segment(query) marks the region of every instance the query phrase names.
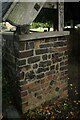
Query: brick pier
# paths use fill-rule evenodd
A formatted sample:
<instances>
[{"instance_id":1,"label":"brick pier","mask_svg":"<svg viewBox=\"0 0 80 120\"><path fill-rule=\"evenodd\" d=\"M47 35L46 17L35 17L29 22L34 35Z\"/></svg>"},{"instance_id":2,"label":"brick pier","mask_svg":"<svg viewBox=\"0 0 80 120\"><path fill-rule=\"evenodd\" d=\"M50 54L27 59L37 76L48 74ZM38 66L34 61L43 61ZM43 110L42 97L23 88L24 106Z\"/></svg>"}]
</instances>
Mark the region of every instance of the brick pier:
<instances>
[{"instance_id":1,"label":"brick pier","mask_svg":"<svg viewBox=\"0 0 80 120\"><path fill-rule=\"evenodd\" d=\"M22 112L25 113L28 109L32 109L40 105L46 101L48 101L52 99L62 98L66 98L68 90L67 91L68 73L68 54L67 41L67 37L69 34L69 32L63 31L61 32L52 32L36 33L32 33L24 35L17 35L13 33L4 33L3 35L4 47L3 45L4 58L4 62L8 71L9 77L9 81L11 82L12 92L14 99L15 102L20 109L21 107Z\"/></svg>"}]
</instances>

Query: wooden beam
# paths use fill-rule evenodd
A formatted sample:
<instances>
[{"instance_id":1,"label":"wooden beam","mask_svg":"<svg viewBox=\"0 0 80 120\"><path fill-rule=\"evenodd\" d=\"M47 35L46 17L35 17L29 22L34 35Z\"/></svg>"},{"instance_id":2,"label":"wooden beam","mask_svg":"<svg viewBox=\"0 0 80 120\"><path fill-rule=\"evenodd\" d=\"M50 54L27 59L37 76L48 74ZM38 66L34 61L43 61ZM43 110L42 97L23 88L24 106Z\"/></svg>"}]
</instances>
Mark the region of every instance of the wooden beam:
<instances>
[{"instance_id":1,"label":"wooden beam","mask_svg":"<svg viewBox=\"0 0 80 120\"><path fill-rule=\"evenodd\" d=\"M60 1L62 0L59 0L58 3L58 29L59 31L63 31L64 25L64 0Z\"/></svg>"},{"instance_id":2,"label":"wooden beam","mask_svg":"<svg viewBox=\"0 0 80 120\"><path fill-rule=\"evenodd\" d=\"M57 2L46 2L43 7L44 8L48 8L57 9Z\"/></svg>"}]
</instances>

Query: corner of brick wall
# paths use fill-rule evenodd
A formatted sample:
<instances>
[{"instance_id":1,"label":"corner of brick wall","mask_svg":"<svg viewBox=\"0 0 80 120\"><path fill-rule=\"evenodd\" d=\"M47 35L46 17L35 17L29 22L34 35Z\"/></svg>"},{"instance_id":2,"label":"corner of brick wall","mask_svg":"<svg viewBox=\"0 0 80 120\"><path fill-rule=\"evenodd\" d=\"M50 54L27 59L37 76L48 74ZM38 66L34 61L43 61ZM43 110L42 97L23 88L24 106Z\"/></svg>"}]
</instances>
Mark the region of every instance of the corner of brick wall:
<instances>
[{"instance_id":1,"label":"corner of brick wall","mask_svg":"<svg viewBox=\"0 0 80 120\"><path fill-rule=\"evenodd\" d=\"M68 73L68 56L67 41L66 36L61 36L63 37L58 37L42 39L32 40L26 40L25 38L25 41L16 40L14 36L14 40L10 41L13 46L6 44L7 47L7 52L6 50L7 56L9 53L9 57L6 58L9 60L10 60L8 65L8 67L10 67L9 71L11 72L12 70L11 78L14 78L14 72L16 72L15 77L16 77L14 81L13 79L13 83L15 81L14 87L15 86L17 86L15 90L18 91L19 96L20 100L20 105L23 113L25 113L28 109L32 109L40 105L46 101L48 101L52 99L61 98L66 98L67 96L67 91ZM14 62L15 68L14 70L13 64ZM10 50L10 54L8 51L8 50ZM13 63L10 64L10 61L11 62ZM19 100L16 101L19 102ZM17 98L16 94L15 95ZM10 58L11 56L11 60Z\"/></svg>"}]
</instances>

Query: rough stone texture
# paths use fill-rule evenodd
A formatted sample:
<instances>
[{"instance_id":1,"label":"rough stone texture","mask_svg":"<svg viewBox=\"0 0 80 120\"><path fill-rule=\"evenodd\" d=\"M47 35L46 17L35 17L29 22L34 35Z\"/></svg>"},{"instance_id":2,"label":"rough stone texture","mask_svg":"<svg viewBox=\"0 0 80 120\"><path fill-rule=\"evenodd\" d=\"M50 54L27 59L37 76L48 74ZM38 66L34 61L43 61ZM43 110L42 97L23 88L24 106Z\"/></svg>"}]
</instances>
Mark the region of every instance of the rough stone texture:
<instances>
[{"instance_id":1,"label":"rough stone texture","mask_svg":"<svg viewBox=\"0 0 80 120\"><path fill-rule=\"evenodd\" d=\"M14 87L11 89L14 89L15 92L13 92L18 94L14 94L15 102L18 103L18 104L24 114L28 109L31 109L38 106L44 102L54 98L62 98L67 97L67 90L68 70L68 55L67 41L66 36L62 35L64 36L57 36L52 38L50 37L43 39L44 38L37 39L27 40L26 36L24 39L24 42L23 42L18 39L20 38L15 36L15 40L8 40L6 37L6 43L4 46L6 50L3 52L5 53L4 60L7 65L8 66L6 66L9 72L10 78L16 81L14 84ZM22 38L25 36L23 35L20 37Z\"/></svg>"}]
</instances>

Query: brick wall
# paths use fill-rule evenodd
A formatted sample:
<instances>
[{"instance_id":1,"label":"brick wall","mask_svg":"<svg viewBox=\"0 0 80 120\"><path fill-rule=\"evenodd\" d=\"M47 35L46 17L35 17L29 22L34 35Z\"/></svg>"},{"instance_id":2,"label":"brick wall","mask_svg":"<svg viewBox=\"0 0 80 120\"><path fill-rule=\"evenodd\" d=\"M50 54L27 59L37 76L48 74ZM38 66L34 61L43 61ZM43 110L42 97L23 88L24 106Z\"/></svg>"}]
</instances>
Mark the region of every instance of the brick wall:
<instances>
[{"instance_id":1,"label":"brick wall","mask_svg":"<svg viewBox=\"0 0 80 120\"><path fill-rule=\"evenodd\" d=\"M33 109L33 108L38 106L46 101L53 99L62 98L68 97L67 96L67 91L68 71L68 56L67 41L67 37L66 37L69 33L65 31L66 32L56 32L36 33L32 33L28 35L21 35L19 36L11 34L6 35L3 35L3 38L6 39L4 50L5 55L4 56L4 60L6 64L6 66L9 72L10 79L12 83L13 91L13 95L15 99L16 103L18 103L19 107L21 108L23 113L24 113L29 109Z\"/></svg>"}]
</instances>

